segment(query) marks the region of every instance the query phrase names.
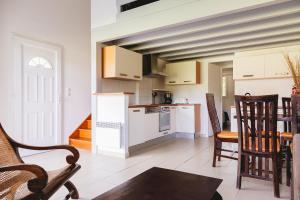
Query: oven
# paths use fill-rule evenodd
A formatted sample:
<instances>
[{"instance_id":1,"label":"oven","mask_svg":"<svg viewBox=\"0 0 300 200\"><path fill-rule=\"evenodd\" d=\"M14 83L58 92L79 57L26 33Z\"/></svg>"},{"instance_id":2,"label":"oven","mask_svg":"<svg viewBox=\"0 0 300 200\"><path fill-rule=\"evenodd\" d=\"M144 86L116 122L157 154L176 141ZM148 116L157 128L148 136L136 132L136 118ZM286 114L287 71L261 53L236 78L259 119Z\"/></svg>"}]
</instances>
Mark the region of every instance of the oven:
<instances>
[{"instance_id":1,"label":"oven","mask_svg":"<svg viewBox=\"0 0 300 200\"><path fill-rule=\"evenodd\" d=\"M166 130L170 130L170 107L161 107L159 114L159 132L166 131Z\"/></svg>"}]
</instances>

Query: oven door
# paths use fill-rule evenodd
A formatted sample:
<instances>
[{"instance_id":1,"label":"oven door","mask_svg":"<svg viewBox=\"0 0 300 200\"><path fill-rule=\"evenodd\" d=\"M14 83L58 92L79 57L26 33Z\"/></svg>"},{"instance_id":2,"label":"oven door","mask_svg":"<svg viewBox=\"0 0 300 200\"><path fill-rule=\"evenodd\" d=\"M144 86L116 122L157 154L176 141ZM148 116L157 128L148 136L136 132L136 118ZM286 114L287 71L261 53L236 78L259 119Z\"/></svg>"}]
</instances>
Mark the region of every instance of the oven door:
<instances>
[{"instance_id":1,"label":"oven door","mask_svg":"<svg viewBox=\"0 0 300 200\"><path fill-rule=\"evenodd\" d=\"M170 111L161 111L159 114L159 130L160 132L168 130L170 130Z\"/></svg>"}]
</instances>

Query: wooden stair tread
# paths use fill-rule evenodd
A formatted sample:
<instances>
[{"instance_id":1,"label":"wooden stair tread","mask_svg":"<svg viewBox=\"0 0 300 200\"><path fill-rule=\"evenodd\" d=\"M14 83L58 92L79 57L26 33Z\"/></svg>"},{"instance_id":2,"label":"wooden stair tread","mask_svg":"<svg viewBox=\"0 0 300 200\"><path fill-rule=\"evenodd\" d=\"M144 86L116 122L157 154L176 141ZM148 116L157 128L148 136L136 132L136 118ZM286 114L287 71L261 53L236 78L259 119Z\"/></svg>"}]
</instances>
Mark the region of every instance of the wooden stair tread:
<instances>
[{"instance_id":1,"label":"wooden stair tread","mask_svg":"<svg viewBox=\"0 0 300 200\"><path fill-rule=\"evenodd\" d=\"M91 115L89 115L80 125L69 137L69 144L77 148L81 148L84 149L91 150L91 132L92 124Z\"/></svg>"},{"instance_id":2,"label":"wooden stair tread","mask_svg":"<svg viewBox=\"0 0 300 200\"><path fill-rule=\"evenodd\" d=\"M85 128L80 128L77 130L87 131L91 132L91 129Z\"/></svg>"},{"instance_id":3,"label":"wooden stair tread","mask_svg":"<svg viewBox=\"0 0 300 200\"><path fill-rule=\"evenodd\" d=\"M84 141L91 142L91 139L83 137L80 137L76 138L70 138L70 140L77 140Z\"/></svg>"}]
</instances>

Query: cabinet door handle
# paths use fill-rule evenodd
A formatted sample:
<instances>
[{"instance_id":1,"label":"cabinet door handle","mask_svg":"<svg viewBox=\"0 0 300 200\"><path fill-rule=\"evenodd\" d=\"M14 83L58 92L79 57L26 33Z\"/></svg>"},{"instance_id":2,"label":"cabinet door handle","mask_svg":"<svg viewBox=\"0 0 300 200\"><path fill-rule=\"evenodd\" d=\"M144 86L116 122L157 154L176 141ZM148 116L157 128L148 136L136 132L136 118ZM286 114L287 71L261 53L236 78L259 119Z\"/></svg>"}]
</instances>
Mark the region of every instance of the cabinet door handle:
<instances>
[{"instance_id":1,"label":"cabinet door handle","mask_svg":"<svg viewBox=\"0 0 300 200\"><path fill-rule=\"evenodd\" d=\"M142 78L140 76L136 75L134 75L134 78L139 78L137 79Z\"/></svg>"},{"instance_id":2,"label":"cabinet door handle","mask_svg":"<svg viewBox=\"0 0 300 200\"><path fill-rule=\"evenodd\" d=\"M176 81L169 81L169 83L176 83Z\"/></svg>"},{"instance_id":3,"label":"cabinet door handle","mask_svg":"<svg viewBox=\"0 0 300 200\"><path fill-rule=\"evenodd\" d=\"M140 110L133 110L133 112L140 112Z\"/></svg>"},{"instance_id":4,"label":"cabinet door handle","mask_svg":"<svg viewBox=\"0 0 300 200\"><path fill-rule=\"evenodd\" d=\"M249 74L247 75L243 75L243 77L253 77L255 75Z\"/></svg>"},{"instance_id":5,"label":"cabinet door handle","mask_svg":"<svg viewBox=\"0 0 300 200\"><path fill-rule=\"evenodd\" d=\"M168 134L168 132L163 132L164 135Z\"/></svg>"},{"instance_id":6,"label":"cabinet door handle","mask_svg":"<svg viewBox=\"0 0 300 200\"><path fill-rule=\"evenodd\" d=\"M187 83L192 81L183 81L186 83Z\"/></svg>"},{"instance_id":7,"label":"cabinet door handle","mask_svg":"<svg viewBox=\"0 0 300 200\"><path fill-rule=\"evenodd\" d=\"M127 77L128 75L124 73L120 73L120 76L124 76Z\"/></svg>"}]
</instances>

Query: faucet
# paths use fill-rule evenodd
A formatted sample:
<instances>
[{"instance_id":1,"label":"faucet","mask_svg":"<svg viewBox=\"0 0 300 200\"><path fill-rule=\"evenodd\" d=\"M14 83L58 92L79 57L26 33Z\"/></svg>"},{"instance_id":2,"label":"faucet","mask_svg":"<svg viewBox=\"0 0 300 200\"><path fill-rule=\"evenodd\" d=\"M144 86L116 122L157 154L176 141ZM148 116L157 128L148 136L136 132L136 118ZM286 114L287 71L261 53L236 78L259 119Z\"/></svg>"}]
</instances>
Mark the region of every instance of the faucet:
<instances>
[{"instance_id":1,"label":"faucet","mask_svg":"<svg viewBox=\"0 0 300 200\"><path fill-rule=\"evenodd\" d=\"M188 98L185 98L185 103L188 104L189 104L189 102Z\"/></svg>"}]
</instances>

